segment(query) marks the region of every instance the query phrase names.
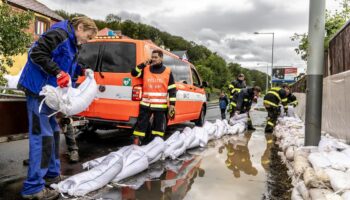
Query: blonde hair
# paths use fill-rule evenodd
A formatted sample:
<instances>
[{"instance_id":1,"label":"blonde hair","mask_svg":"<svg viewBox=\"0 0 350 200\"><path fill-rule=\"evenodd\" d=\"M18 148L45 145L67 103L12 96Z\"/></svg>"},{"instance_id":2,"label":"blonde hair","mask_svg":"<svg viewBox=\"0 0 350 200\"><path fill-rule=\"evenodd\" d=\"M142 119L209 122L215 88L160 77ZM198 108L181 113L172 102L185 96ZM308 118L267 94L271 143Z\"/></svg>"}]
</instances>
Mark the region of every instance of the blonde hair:
<instances>
[{"instance_id":1,"label":"blonde hair","mask_svg":"<svg viewBox=\"0 0 350 200\"><path fill-rule=\"evenodd\" d=\"M81 16L77 17L74 17L71 21L72 24L75 29L77 29L78 25L81 24L83 25L84 32L85 31L91 30L95 33L93 34L97 34L98 30L98 29L95 23L92 19L85 16Z\"/></svg>"}]
</instances>

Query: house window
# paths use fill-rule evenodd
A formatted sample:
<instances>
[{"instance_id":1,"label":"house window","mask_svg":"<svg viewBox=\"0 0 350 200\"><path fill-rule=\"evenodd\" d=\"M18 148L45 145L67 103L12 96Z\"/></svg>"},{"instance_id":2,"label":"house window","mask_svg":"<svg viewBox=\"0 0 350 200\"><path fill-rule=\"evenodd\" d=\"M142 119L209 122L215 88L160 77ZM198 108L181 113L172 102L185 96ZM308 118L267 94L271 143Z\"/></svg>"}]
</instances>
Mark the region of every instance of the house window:
<instances>
[{"instance_id":1,"label":"house window","mask_svg":"<svg viewBox=\"0 0 350 200\"><path fill-rule=\"evenodd\" d=\"M41 18L36 17L35 20L35 33L36 35L40 35L47 31L49 26L49 23L45 20Z\"/></svg>"}]
</instances>

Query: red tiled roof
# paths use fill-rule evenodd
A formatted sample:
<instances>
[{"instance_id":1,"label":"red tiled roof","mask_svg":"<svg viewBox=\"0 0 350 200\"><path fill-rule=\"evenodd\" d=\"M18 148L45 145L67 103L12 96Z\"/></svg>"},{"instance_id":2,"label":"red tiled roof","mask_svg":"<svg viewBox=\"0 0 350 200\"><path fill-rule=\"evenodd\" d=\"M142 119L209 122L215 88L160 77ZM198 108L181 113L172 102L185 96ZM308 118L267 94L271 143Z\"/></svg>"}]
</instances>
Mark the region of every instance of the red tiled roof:
<instances>
[{"instance_id":1,"label":"red tiled roof","mask_svg":"<svg viewBox=\"0 0 350 200\"><path fill-rule=\"evenodd\" d=\"M13 4L27 9L41 14L52 18L61 21L59 20L64 20L63 18L50 9L45 5L35 0L8 0L6 1Z\"/></svg>"}]
</instances>

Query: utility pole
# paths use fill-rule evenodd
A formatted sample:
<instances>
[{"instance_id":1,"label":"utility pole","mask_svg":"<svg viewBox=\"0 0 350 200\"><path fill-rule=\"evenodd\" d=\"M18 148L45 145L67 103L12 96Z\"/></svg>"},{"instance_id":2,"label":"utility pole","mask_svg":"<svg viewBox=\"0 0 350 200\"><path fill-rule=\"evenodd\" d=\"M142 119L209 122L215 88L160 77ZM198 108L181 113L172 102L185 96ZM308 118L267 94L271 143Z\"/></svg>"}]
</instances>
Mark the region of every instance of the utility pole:
<instances>
[{"instance_id":1,"label":"utility pole","mask_svg":"<svg viewBox=\"0 0 350 200\"><path fill-rule=\"evenodd\" d=\"M307 80L306 103L305 135L305 146L317 146L320 140L321 135L322 105L323 76L324 48L325 22L325 0L310 0L309 15L309 31L308 40L309 44L307 64Z\"/></svg>"}]
</instances>

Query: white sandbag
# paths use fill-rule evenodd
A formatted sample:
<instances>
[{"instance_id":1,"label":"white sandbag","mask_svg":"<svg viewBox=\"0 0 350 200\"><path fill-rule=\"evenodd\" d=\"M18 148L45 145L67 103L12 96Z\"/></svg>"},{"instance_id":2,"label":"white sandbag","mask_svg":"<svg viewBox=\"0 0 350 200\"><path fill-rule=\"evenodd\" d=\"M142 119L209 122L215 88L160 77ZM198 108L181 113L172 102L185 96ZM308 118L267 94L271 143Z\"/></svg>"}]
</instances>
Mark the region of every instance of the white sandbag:
<instances>
[{"instance_id":1,"label":"white sandbag","mask_svg":"<svg viewBox=\"0 0 350 200\"><path fill-rule=\"evenodd\" d=\"M118 183L119 181L129 177L137 174L147 169L149 165L148 158L144 152L141 148L141 147L135 145L131 145L121 148L118 152L122 153L123 159L123 167L121 172L116 176L114 178L112 181L114 183Z\"/></svg>"},{"instance_id":2,"label":"white sandbag","mask_svg":"<svg viewBox=\"0 0 350 200\"><path fill-rule=\"evenodd\" d=\"M342 196L343 200L350 200L350 190L346 191L342 194L341 198Z\"/></svg>"},{"instance_id":3,"label":"white sandbag","mask_svg":"<svg viewBox=\"0 0 350 200\"><path fill-rule=\"evenodd\" d=\"M318 152L314 152L309 154L308 159L314 168L325 168L331 166L331 163L328 159L324 154L325 153Z\"/></svg>"},{"instance_id":4,"label":"white sandbag","mask_svg":"<svg viewBox=\"0 0 350 200\"><path fill-rule=\"evenodd\" d=\"M328 168L325 171L328 175L329 176L331 185L334 191L345 190L350 190L350 174L349 172L347 173L341 171Z\"/></svg>"},{"instance_id":5,"label":"white sandbag","mask_svg":"<svg viewBox=\"0 0 350 200\"><path fill-rule=\"evenodd\" d=\"M230 125L234 125L240 123L246 124L248 122L248 118L242 118L237 120L232 118L231 118L229 122Z\"/></svg>"},{"instance_id":6,"label":"white sandbag","mask_svg":"<svg viewBox=\"0 0 350 200\"><path fill-rule=\"evenodd\" d=\"M324 184L324 185L328 187L329 185L330 187L330 179L328 175L325 171L324 169L320 168L314 168L315 174L318 180Z\"/></svg>"},{"instance_id":7,"label":"white sandbag","mask_svg":"<svg viewBox=\"0 0 350 200\"><path fill-rule=\"evenodd\" d=\"M326 158L327 157L331 164L332 168L344 171L349 168L350 168L350 157L349 157L345 154L341 152L335 151L330 151L332 152L325 153Z\"/></svg>"},{"instance_id":8,"label":"white sandbag","mask_svg":"<svg viewBox=\"0 0 350 200\"><path fill-rule=\"evenodd\" d=\"M237 124L238 128L238 134L240 134L244 133L245 129L245 124L239 123Z\"/></svg>"},{"instance_id":9,"label":"white sandbag","mask_svg":"<svg viewBox=\"0 0 350 200\"><path fill-rule=\"evenodd\" d=\"M85 71L86 78L77 88L73 88L70 83L69 86L64 88L56 87L56 88L52 86L48 85L44 86L39 94L45 96L44 103L49 107L54 110L59 111L69 116L77 114L87 109L94 99L97 92L98 87L96 82L94 78L94 74L92 70L88 69Z\"/></svg>"},{"instance_id":10,"label":"white sandbag","mask_svg":"<svg viewBox=\"0 0 350 200\"><path fill-rule=\"evenodd\" d=\"M289 161L293 161L294 159L294 152L296 148L295 146L289 146L286 151L285 155L286 157Z\"/></svg>"},{"instance_id":11,"label":"white sandbag","mask_svg":"<svg viewBox=\"0 0 350 200\"><path fill-rule=\"evenodd\" d=\"M303 198L297 189L297 188L294 187L291 194L291 200L305 200Z\"/></svg>"},{"instance_id":12,"label":"white sandbag","mask_svg":"<svg viewBox=\"0 0 350 200\"><path fill-rule=\"evenodd\" d=\"M221 138L224 134L224 125L222 121L218 119L217 118L215 125L216 123L217 127L215 134L215 137L216 139Z\"/></svg>"},{"instance_id":13,"label":"white sandbag","mask_svg":"<svg viewBox=\"0 0 350 200\"><path fill-rule=\"evenodd\" d=\"M300 181L295 187L298 191L300 195L301 195L304 200L310 200L310 196L308 190L305 185L304 181Z\"/></svg>"},{"instance_id":14,"label":"white sandbag","mask_svg":"<svg viewBox=\"0 0 350 200\"><path fill-rule=\"evenodd\" d=\"M210 140L214 139L214 135L216 131L217 126L214 124L208 121L205 121L204 125L203 126L203 127L207 133L208 135L208 140Z\"/></svg>"},{"instance_id":15,"label":"white sandbag","mask_svg":"<svg viewBox=\"0 0 350 200\"><path fill-rule=\"evenodd\" d=\"M334 193L334 192L328 189L323 189L313 188L315 189L310 189L309 192L310 196L312 200L331 200L328 197Z\"/></svg>"},{"instance_id":16,"label":"white sandbag","mask_svg":"<svg viewBox=\"0 0 350 200\"><path fill-rule=\"evenodd\" d=\"M294 170L297 175L302 175L307 168L311 166L310 165L307 158L306 157L305 152L301 151L302 150L296 150L294 156Z\"/></svg>"},{"instance_id":17,"label":"white sandbag","mask_svg":"<svg viewBox=\"0 0 350 200\"><path fill-rule=\"evenodd\" d=\"M145 153L148 159L149 164L151 164L159 160L161 157L165 149L165 144L163 139L159 137L155 137L149 144L142 146L141 147L141 148Z\"/></svg>"},{"instance_id":18,"label":"white sandbag","mask_svg":"<svg viewBox=\"0 0 350 200\"><path fill-rule=\"evenodd\" d=\"M306 168L304 173L303 175L303 179L305 184L308 188L312 187L310 188L319 188L325 185L324 184L324 183L319 180L318 179L314 170L312 167L307 167L309 168Z\"/></svg>"},{"instance_id":19,"label":"white sandbag","mask_svg":"<svg viewBox=\"0 0 350 200\"><path fill-rule=\"evenodd\" d=\"M106 157L107 156L103 156L98 158L97 158L93 160L88 161L82 164L82 168L85 170L89 170L99 165Z\"/></svg>"},{"instance_id":20,"label":"white sandbag","mask_svg":"<svg viewBox=\"0 0 350 200\"><path fill-rule=\"evenodd\" d=\"M207 145L208 141L209 137L208 139L208 135L207 133L203 127L195 127L193 130L194 136L195 134L196 140L197 138L199 142L199 146L201 147L205 147Z\"/></svg>"},{"instance_id":21,"label":"white sandbag","mask_svg":"<svg viewBox=\"0 0 350 200\"><path fill-rule=\"evenodd\" d=\"M172 153L171 152L169 157L172 159L175 159L182 155L183 154L184 154L187 148L184 142L183 145L179 148L175 149Z\"/></svg>"},{"instance_id":22,"label":"white sandbag","mask_svg":"<svg viewBox=\"0 0 350 200\"><path fill-rule=\"evenodd\" d=\"M287 115L289 117L294 117L292 118L296 117L295 112L295 108L292 106L288 106L288 110Z\"/></svg>"},{"instance_id":23,"label":"white sandbag","mask_svg":"<svg viewBox=\"0 0 350 200\"><path fill-rule=\"evenodd\" d=\"M248 118L248 113L242 113L244 114L234 115L234 116L229 119L231 119L235 121L242 119Z\"/></svg>"},{"instance_id":24,"label":"white sandbag","mask_svg":"<svg viewBox=\"0 0 350 200\"><path fill-rule=\"evenodd\" d=\"M72 196L83 196L88 193L103 187L111 181L114 177L120 173L123 167L123 162L122 155L117 152L112 152L106 156L100 164L94 168L88 171L80 173L70 177L67 179L58 183L59 184L53 187L62 193L67 193Z\"/></svg>"},{"instance_id":25,"label":"white sandbag","mask_svg":"<svg viewBox=\"0 0 350 200\"><path fill-rule=\"evenodd\" d=\"M236 124L232 126L229 126L228 130L228 134L233 135L238 134L238 125Z\"/></svg>"},{"instance_id":26,"label":"white sandbag","mask_svg":"<svg viewBox=\"0 0 350 200\"><path fill-rule=\"evenodd\" d=\"M186 146L182 137L181 135L180 137L180 133L181 132L177 131L171 135L165 142L165 150L163 156L164 154L164 158L170 157L172 158L176 157L174 154L174 153L177 149L181 149L181 151L184 147L186 150ZM178 150L177 153L179 153Z\"/></svg>"},{"instance_id":27,"label":"white sandbag","mask_svg":"<svg viewBox=\"0 0 350 200\"><path fill-rule=\"evenodd\" d=\"M194 134L192 129L190 127L186 127L180 135L182 138L182 139L185 143L185 145L187 149L191 148L191 145L196 138L195 139L195 134Z\"/></svg>"},{"instance_id":28,"label":"white sandbag","mask_svg":"<svg viewBox=\"0 0 350 200\"><path fill-rule=\"evenodd\" d=\"M329 137L330 136L322 136L318 146L320 152L327 152L339 150L346 150L344 149L349 148L349 145L347 145L344 143L337 141L337 139Z\"/></svg>"},{"instance_id":29,"label":"white sandbag","mask_svg":"<svg viewBox=\"0 0 350 200\"><path fill-rule=\"evenodd\" d=\"M350 148L346 148L346 149L341 152L345 154L349 157L350 157Z\"/></svg>"}]
</instances>

